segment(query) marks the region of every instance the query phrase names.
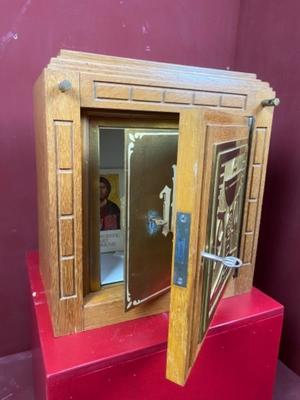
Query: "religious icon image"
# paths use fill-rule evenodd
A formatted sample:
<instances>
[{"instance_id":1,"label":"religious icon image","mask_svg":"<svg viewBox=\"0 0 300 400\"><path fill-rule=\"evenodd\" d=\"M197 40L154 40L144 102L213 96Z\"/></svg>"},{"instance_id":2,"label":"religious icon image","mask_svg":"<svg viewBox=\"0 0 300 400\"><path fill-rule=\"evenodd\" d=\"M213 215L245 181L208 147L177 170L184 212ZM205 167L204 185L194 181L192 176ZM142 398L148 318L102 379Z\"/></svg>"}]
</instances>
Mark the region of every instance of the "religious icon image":
<instances>
[{"instance_id":1,"label":"religious icon image","mask_svg":"<svg viewBox=\"0 0 300 400\"><path fill-rule=\"evenodd\" d=\"M119 185L119 174L113 174L105 176L100 176L100 231L115 230L120 229L120 208L118 204L120 204Z\"/></svg>"},{"instance_id":2,"label":"religious icon image","mask_svg":"<svg viewBox=\"0 0 300 400\"><path fill-rule=\"evenodd\" d=\"M99 176L99 190L100 222L100 241L101 253L120 251L124 251L123 229L124 231L124 183L123 170L115 169L101 169Z\"/></svg>"}]
</instances>

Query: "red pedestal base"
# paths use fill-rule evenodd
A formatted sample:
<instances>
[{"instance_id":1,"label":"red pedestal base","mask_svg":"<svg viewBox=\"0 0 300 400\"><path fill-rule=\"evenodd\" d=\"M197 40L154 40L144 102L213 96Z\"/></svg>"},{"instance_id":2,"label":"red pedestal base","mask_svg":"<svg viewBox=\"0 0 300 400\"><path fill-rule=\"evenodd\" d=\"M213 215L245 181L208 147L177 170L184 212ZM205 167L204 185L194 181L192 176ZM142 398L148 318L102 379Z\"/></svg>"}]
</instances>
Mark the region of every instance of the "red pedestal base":
<instances>
[{"instance_id":1,"label":"red pedestal base","mask_svg":"<svg viewBox=\"0 0 300 400\"><path fill-rule=\"evenodd\" d=\"M121 400L169 400L271 400L283 317L283 307L272 299L256 289L248 294L232 297L221 301L198 358L185 387L178 386L165 379L166 347L168 319L167 313L54 339L47 304L38 268L38 258L35 252L28 256L27 262L33 302L35 325L35 338L34 365L37 400L89 400L98 399Z\"/></svg>"}]
</instances>

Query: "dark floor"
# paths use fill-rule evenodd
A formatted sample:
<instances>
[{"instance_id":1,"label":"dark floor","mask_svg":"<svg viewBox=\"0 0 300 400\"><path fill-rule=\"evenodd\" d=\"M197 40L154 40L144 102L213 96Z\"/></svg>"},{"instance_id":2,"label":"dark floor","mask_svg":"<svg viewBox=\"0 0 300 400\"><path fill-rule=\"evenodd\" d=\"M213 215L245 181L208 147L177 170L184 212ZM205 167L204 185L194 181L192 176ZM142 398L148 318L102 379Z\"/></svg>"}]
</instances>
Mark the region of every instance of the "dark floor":
<instances>
[{"instance_id":1,"label":"dark floor","mask_svg":"<svg viewBox=\"0 0 300 400\"><path fill-rule=\"evenodd\" d=\"M275 385L274 392L273 400L300 400L300 377L293 372L282 363L279 360L277 370L277 376Z\"/></svg>"},{"instance_id":2,"label":"dark floor","mask_svg":"<svg viewBox=\"0 0 300 400\"><path fill-rule=\"evenodd\" d=\"M17 354L0 358L0 400L34 400L33 390L32 369L32 355L29 351L27 352L19 353Z\"/></svg>"},{"instance_id":3,"label":"dark floor","mask_svg":"<svg viewBox=\"0 0 300 400\"><path fill-rule=\"evenodd\" d=\"M0 358L0 400L34 400L32 374L32 357L31 352L25 352L14 355ZM276 385L275 384L273 400L300 400L300 377L294 373L279 361L278 363Z\"/></svg>"}]
</instances>

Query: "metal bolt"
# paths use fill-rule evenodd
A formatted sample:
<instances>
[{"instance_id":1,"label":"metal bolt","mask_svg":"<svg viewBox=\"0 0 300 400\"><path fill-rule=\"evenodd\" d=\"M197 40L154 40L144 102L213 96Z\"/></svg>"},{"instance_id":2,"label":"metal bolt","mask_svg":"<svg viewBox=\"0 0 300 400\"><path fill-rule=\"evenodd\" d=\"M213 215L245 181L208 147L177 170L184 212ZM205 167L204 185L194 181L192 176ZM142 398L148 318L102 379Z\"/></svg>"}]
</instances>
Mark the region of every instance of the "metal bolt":
<instances>
[{"instance_id":1,"label":"metal bolt","mask_svg":"<svg viewBox=\"0 0 300 400\"><path fill-rule=\"evenodd\" d=\"M61 92L65 92L71 89L72 87L72 85L70 81L68 80L64 80L59 83L59 89Z\"/></svg>"},{"instance_id":2,"label":"metal bolt","mask_svg":"<svg viewBox=\"0 0 300 400\"><path fill-rule=\"evenodd\" d=\"M263 100L261 103L261 104L263 107L270 106L278 106L280 103L280 99L276 97L277 98Z\"/></svg>"}]
</instances>

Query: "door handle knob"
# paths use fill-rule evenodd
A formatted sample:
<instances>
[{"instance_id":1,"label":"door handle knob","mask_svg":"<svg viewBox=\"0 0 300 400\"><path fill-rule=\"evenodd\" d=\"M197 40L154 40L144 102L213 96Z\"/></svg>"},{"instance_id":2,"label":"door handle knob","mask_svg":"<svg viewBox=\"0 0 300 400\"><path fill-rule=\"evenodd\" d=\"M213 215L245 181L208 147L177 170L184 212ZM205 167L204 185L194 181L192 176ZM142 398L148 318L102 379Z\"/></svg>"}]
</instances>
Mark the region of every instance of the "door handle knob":
<instances>
[{"instance_id":1,"label":"door handle knob","mask_svg":"<svg viewBox=\"0 0 300 400\"><path fill-rule=\"evenodd\" d=\"M163 226L167 224L168 222L168 221L163 219L159 217L152 217L150 220L154 222L157 226Z\"/></svg>"},{"instance_id":2,"label":"door handle knob","mask_svg":"<svg viewBox=\"0 0 300 400\"><path fill-rule=\"evenodd\" d=\"M173 232L174 219L175 199L174 195L175 187L176 165L172 166L173 171L173 175L172 179L173 183L173 188L165 185L163 189L159 194L159 199L163 201L162 213L154 211L150 210L148 213L147 224L147 229L150 234L154 234L161 230L161 233L165 236L167 236L169 232Z\"/></svg>"},{"instance_id":3,"label":"door handle knob","mask_svg":"<svg viewBox=\"0 0 300 400\"><path fill-rule=\"evenodd\" d=\"M229 256L223 257L219 256L203 251L202 250L201 255L204 259L205 258L218 262L222 263L225 266L229 268L240 268L243 264L243 262L238 258L234 256Z\"/></svg>"}]
</instances>

